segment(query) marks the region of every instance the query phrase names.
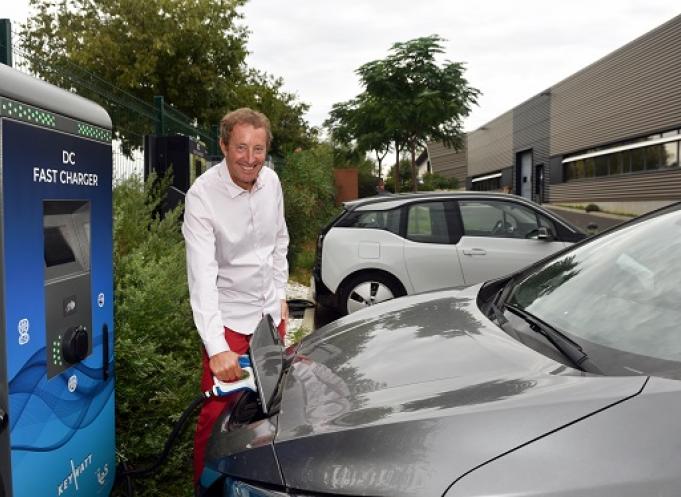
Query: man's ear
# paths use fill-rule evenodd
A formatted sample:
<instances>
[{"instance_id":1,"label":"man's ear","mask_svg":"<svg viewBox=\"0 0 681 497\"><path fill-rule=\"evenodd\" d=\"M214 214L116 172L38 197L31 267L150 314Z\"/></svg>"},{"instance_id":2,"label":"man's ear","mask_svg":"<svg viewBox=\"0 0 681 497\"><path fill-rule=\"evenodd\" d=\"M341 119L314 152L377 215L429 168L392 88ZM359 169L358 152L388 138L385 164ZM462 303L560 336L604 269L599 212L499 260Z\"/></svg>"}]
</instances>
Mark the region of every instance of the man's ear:
<instances>
[{"instance_id":1,"label":"man's ear","mask_svg":"<svg viewBox=\"0 0 681 497\"><path fill-rule=\"evenodd\" d=\"M219 141L220 148L222 152L225 157L228 155L228 145L223 142L222 138L220 138Z\"/></svg>"}]
</instances>

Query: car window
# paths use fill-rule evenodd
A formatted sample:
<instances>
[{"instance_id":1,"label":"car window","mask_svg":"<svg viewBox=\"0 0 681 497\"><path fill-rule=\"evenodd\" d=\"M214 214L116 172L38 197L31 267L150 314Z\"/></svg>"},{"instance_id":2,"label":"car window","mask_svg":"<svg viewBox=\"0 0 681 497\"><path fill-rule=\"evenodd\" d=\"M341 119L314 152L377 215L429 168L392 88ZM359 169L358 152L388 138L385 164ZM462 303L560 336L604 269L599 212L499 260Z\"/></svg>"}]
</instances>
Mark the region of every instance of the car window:
<instances>
[{"instance_id":1,"label":"car window","mask_svg":"<svg viewBox=\"0 0 681 497\"><path fill-rule=\"evenodd\" d=\"M344 218L338 224L339 227L348 227L386 230L397 234L399 233L401 209L391 209L393 210L367 211L354 211Z\"/></svg>"},{"instance_id":2,"label":"car window","mask_svg":"<svg viewBox=\"0 0 681 497\"><path fill-rule=\"evenodd\" d=\"M464 234L468 236L478 236L508 238L531 238L536 235L540 226L546 227L551 234L555 236L555 227L552 221L528 207L513 202L503 201L468 200L459 202L464 230Z\"/></svg>"},{"instance_id":3,"label":"car window","mask_svg":"<svg viewBox=\"0 0 681 497\"><path fill-rule=\"evenodd\" d=\"M508 302L533 314L546 323L575 337L602 370L615 363L625 370L651 372L664 375L673 374L666 369L672 367L674 377L681 377L681 334L678 329L681 318L681 286L677 280L681 269L681 211L676 210L641 223L634 224L597 239L546 263L523 277L512 290ZM674 361L673 367L668 362L657 365L649 360ZM607 348L616 349L617 353L607 353Z\"/></svg>"},{"instance_id":4,"label":"car window","mask_svg":"<svg viewBox=\"0 0 681 497\"><path fill-rule=\"evenodd\" d=\"M449 237L445 204L444 202L428 202L409 206L407 218L407 229L406 238L410 240L425 243L449 243Z\"/></svg>"}]
</instances>

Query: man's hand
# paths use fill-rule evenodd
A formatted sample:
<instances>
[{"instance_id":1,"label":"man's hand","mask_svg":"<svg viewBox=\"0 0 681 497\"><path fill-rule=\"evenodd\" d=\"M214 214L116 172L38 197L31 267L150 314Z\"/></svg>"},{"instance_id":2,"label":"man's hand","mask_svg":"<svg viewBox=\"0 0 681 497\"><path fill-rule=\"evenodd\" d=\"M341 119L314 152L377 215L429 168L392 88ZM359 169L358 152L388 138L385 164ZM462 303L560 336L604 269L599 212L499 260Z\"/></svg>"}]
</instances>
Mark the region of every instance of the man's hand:
<instances>
[{"instance_id":1,"label":"man's hand","mask_svg":"<svg viewBox=\"0 0 681 497\"><path fill-rule=\"evenodd\" d=\"M289 318L289 311L287 302L284 298L281 301L281 318L286 324ZM286 326L287 328L287 323Z\"/></svg>"},{"instance_id":2,"label":"man's hand","mask_svg":"<svg viewBox=\"0 0 681 497\"><path fill-rule=\"evenodd\" d=\"M210 357L209 362L209 367L213 374L218 380L226 382L235 381L241 379L242 371L238 361L239 355L232 351L225 351Z\"/></svg>"}]
</instances>

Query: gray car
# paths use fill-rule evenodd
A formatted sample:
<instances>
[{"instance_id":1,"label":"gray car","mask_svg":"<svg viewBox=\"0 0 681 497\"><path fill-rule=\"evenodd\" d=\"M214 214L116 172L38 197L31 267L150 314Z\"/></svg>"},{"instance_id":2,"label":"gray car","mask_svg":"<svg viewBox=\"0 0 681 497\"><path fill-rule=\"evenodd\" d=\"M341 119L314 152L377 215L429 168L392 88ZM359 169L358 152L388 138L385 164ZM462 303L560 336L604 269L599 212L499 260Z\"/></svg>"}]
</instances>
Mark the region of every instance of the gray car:
<instances>
[{"instance_id":1,"label":"gray car","mask_svg":"<svg viewBox=\"0 0 681 497\"><path fill-rule=\"evenodd\" d=\"M209 447L207 467L202 479L204 495L239 496L435 496L454 497L493 496L628 497L681 495L681 246L681 205L676 205L631 222L561 252L511 276L470 287L409 296L360 311L316 331L295 349L283 353L273 341L273 327L264 322L254 336L253 352L260 392L242 396L235 411L218 422Z\"/></svg>"}]
</instances>

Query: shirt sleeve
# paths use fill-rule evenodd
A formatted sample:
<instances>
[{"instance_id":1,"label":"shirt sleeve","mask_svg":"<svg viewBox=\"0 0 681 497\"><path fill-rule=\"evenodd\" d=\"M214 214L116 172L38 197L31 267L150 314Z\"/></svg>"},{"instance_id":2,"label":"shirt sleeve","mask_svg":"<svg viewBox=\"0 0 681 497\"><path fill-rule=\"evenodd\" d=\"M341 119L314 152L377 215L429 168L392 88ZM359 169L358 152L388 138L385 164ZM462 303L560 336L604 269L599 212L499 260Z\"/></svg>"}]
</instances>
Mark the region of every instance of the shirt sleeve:
<instances>
[{"instance_id":1,"label":"shirt sleeve","mask_svg":"<svg viewBox=\"0 0 681 497\"><path fill-rule=\"evenodd\" d=\"M199 194L194 189L190 189L186 197L184 219L182 230L185 239L188 281L191 305L196 326L209 357L230 350L224 335L224 328L219 307L217 283L218 265L216 258L215 236L209 208Z\"/></svg>"},{"instance_id":2,"label":"shirt sleeve","mask_svg":"<svg viewBox=\"0 0 681 497\"><path fill-rule=\"evenodd\" d=\"M287 254L289 241L289 237L284 214L284 205L282 188L278 179L276 184L277 192L277 207L278 211L277 218L277 228L273 259L274 283L279 299L286 299L286 292L288 280L288 267Z\"/></svg>"}]
</instances>

